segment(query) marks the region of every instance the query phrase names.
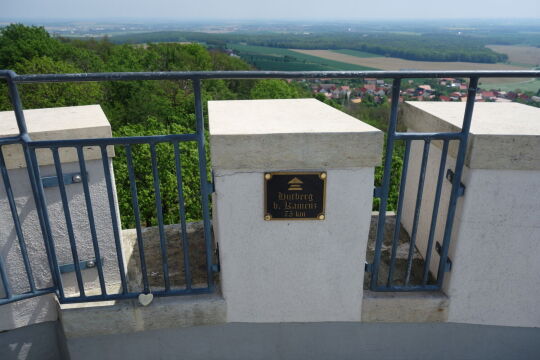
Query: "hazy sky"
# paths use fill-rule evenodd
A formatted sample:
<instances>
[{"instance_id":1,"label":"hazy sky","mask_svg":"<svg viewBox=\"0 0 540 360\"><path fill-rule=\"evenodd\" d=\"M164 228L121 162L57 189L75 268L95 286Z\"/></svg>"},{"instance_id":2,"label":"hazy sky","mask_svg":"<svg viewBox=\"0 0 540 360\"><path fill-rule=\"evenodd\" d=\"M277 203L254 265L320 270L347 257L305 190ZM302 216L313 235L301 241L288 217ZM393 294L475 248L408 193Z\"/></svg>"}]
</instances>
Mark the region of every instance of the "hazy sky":
<instances>
[{"instance_id":1,"label":"hazy sky","mask_svg":"<svg viewBox=\"0 0 540 360\"><path fill-rule=\"evenodd\" d=\"M87 18L101 19L112 18L155 18L181 20L214 19L311 19L317 20L382 18L403 19L441 18L540 18L540 0L362 0L268 0L262 1L248 0L81 0L2 0L1 18L21 19L25 18L58 19Z\"/></svg>"}]
</instances>

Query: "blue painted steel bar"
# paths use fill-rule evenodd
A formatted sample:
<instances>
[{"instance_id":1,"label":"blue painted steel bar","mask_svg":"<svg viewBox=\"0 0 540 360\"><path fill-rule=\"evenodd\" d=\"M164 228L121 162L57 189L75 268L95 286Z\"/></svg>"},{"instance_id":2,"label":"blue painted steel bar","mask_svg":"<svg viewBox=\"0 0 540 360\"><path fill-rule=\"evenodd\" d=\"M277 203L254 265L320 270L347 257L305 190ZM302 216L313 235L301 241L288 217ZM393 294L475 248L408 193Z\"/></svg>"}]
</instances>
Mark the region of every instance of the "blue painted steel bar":
<instances>
[{"instance_id":1,"label":"blue painted steel bar","mask_svg":"<svg viewBox=\"0 0 540 360\"><path fill-rule=\"evenodd\" d=\"M146 295L150 292L147 271L146 260L144 250L144 245L141 227L140 214L138 199L137 188L134 171L132 156L132 152L131 145L126 145L126 150L127 164L130 184L132 203L133 208L136 227L137 241L139 250L139 254L143 284L143 291Z\"/></svg>"},{"instance_id":2,"label":"blue painted steel bar","mask_svg":"<svg viewBox=\"0 0 540 360\"><path fill-rule=\"evenodd\" d=\"M115 243L118 266L121 281L122 291L124 294L128 293L126 276L119 231L120 231L120 226L119 226L114 197L112 182L112 176L109 165L109 160L106 145L100 145L103 168L104 171L110 210L113 234Z\"/></svg>"},{"instance_id":3,"label":"blue painted steel bar","mask_svg":"<svg viewBox=\"0 0 540 360\"><path fill-rule=\"evenodd\" d=\"M432 133L428 132L424 133L406 132L407 133L399 132L394 135L394 140L428 140L426 139L433 140L457 140L461 138L460 133L454 132L448 132Z\"/></svg>"},{"instance_id":4,"label":"blue painted steel bar","mask_svg":"<svg viewBox=\"0 0 540 360\"><path fill-rule=\"evenodd\" d=\"M20 294L11 294L11 297L7 298L0 298L0 305L3 305L31 298L37 296L45 295L46 294L53 293L57 290L56 287L48 287L50 288L39 289L33 292L29 292Z\"/></svg>"},{"instance_id":5,"label":"blue painted steel bar","mask_svg":"<svg viewBox=\"0 0 540 360\"><path fill-rule=\"evenodd\" d=\"M73 227L69 205L67 197L59 155L58 148L51 148L53 156L54 164L58 178L60 195L63 207L65 221L69 239L70 247L75 269L76 277L80 294L79 296L84 298L85 296L84 284L82 276L75 237Z\"/></svg>"},{"instance_id":6,"label":"blue painted steel bar","mask_svg":"<svg viewBox=\"0 0 540 360\"><path fill-rule=\"evenodd\" d=\"M437 182L435 195L433 208L427 247L426 252L424 259L424 264L422 280L422 285L426 285L428 281L429 272L429 268L434 240L438 214L439 207L441 195L442 185L444 181L444 174L446 166L446 162L449 144L449 140L445 140L443 144Z\"/></svg>"},{"instance_id":7,"label":"blue painted steel bar","mask_svg":"<svg viewBox=\"0 0 540 360\"><path fill-rule=\"evenodd\" d=\"M425 291L436 291L440 290L440 286L436 285L409 285L405 286L397 285L393 285L389 287L385 286L380 286L373 289L372 290L372 291L383 292L404 292Z\"/></svg>"},{"instance_id":8,"label":"blue painted steel bar","mask_svg":"<svg viewBox=\"0 0 540 360\"><path fill-rule=\"evenodd\" d=\"M390 181L390 173L394 148L394 137L396 132L398 111L401 79L394 79L392 87L392 93L391 112L389 121L385 152L386 150L382 182L382 195L380 199L378 223L377 228L373 269L371 276L370 286L372 290L377 287L379 269L381 260L381 254L386 218L386 213Z\"/></svg>"},{"instance_id":9,"label":"blue painted steel bar","mask_svg":"<svg viewBox=\"0 0 540 360\"><path fill-rule=\"evenodd\" d=\"M183 253L184 271L186 287L187 289L191 289L192 285L192 279L190 266L189 251L189 242L187 234L186 218L185 211L185 204L183 192L183 186L181 166L180 151L178 142L174 143L175 162L177 181L177 187L179 207L179 214L181 226L181 234Z\"/></svg>"},{"instance_id":10,"label":"blue painted steel bar","mask_svg":"<svg viewBox=\"0 0 540 360\"><path fill-rule=\"evenodd\" d=\"M540 70L524 70L510 71L506 70L496 71L388 71L205 71L183 72L176 71L164 72L121 72L97 73L51 74L25 75L18 75L9 70L0 70L0 77L9 78L8 73L12 73L12 80L18 83L76 82L96 81L139 80L183 80L226 79L259 79L272 78L291 79L344 78L367 78L394 79L417 78L436 78L455 77L459 78L480 77L493 77L500 78L523 77L529 78L540 77Z\"/></svg>"},{"instance_id":11,"label":"blue painted steel bar","mask_svg":"<svg viewBox=\"0 0 540 360\"><path fill-rule=\"evenodd\" d=\"M405 146L405 151L404 153L402 170L400 182L398 203L396 212L394 233L393 234L392 247L391 254L388 277L387 282L387 286L391 286L393 280L393 276L395 269L397 250L401 226L401 221L403 202L406 184L406 180L407 174L410 155L411 141L406 141Z\"/></svg>"},{"instance_id":12,"label":"blue painted steel bar","mask_svg":"<svg viewBox=\"0 0 540 360\"><path fill-rule=\"evenodd\" d=\"M415 249L416 239L422 202L423 192L424 185L425 181L426 170L430 147L430 141L425 141L424 144L422 160L419 178L415 208L414 215L413 225L411 233L406 270L405 285L409 284L411 274L412 266L413 256Z\"/></svg>"},{"instance_id":13,"label":"blue painted steel bar","mask_svg":"<svg viewBox=\"0 0 540 360\"><path fill-rule=\"evenodd\" d=\"M13 71L8 71L7 77L7 81L8 89L11 99L13 105L13 109L15 116L20 138L22 142L26 142L30 141L30 137L29 137L25 119L24 116L23 109L19 94L15 80L17 76Z\"/></svg>"},{"instance_id":14,"label":"blue painted steel bar","mask_svg":"<svg viewBox=\"0 0 540 360\"><path fill-rule=\"evenodd\" d=\"M117 145L128 144L147 144L177 141L197 141L198 139L197 134L178 134L176 135L166 135L144 136L125 137L103 138L77 139L55 140L49 140L31 141L29 144L30 147L35 148L65 147L88 146Z\"/></svg>"},{"instance_id":15,"label":"blue painted steel bar","mask_svg":"<svg viewBox=\"0 0 540 360\"><path fill-rule=\"evenodd\" d=\"M106 289L104 276L103 271L102 256L101 258L99 247L96 230L95 221L91 199L89 186L88 181L88 174L86 169L86 165L82 146L77 146L77 152L83 187L85 198L86 207L89 225L94 252L95 258L95 262L97 270L100 283L100 288L103 295L107 294L106 293Z\"/></svg>"},{"instance_id":16,"label":"blue painted steel bar","mask_svg":"<svg viewBox=\"0 0 540 360\"><path fill-rule=\"evenodd\" d=\"M160 183L158 170L157 157L156 153L155 144L150 144L151 159L152 165L153 182L156 204L156 212L158 223L159 234L161 251L163 273L165 289L166 291L170 291L170 281L168 267L167 240L165 234L163 219L163 213L161 197L160 190Z\"/></svg>"},{"instance_id":17,"label":"blue painted steel bar","mask_svg":"<svg viewBox=\"0 0 540 360\"><path fill-rule=\"evenodd\" d=\"M19 136L13 136L9 137L6 137L0 138L0 145L19 144L22 142L21 137Z\"/></svg>"},{"instance_id":18,"label":"blue painted steel bar","mask_svg":"<svg viewBox=\"0 0 540 360\"><path fill-rule=\"evenodd\" d=\"M28 253L19 217L13 193L10 180L1 146L0 147L0 169L11 213L15 229L19 244L19 246L31 292L35 292L36 288L31 265L28 257Z\"/></svg>"},{"instance_id":19,"label":"blue painted steel bar","mask_svg":"<svg viewBox=\"0 0 540 360\"><path fill-rule=\"evenodd\" d=\"M447 218L444 233L442 246L437 276L437 285L442 286L445 271L445 267L448 256L448 252L452 231L461 181L467 149L468 140L474 107L474 103L478 85L478 77L470 77L467 99L461 133L463 138L460 141L457 155L454 175L449 203Z\"/></svg>"},{"instance_id":20,"label":"blue painted steel bar","mask_svg":"<svg viewBox=\"0 0 540 360\"><path fill-rule=\"evenodd\" d=\"M38 162L35 149L25 148L25 157L26 161L36 207L45 243L45 246L49 260L49 264L51 268L51 273L57 289L60 301L64 300L65 296L63 287L63 283L56 255L55 245L52 235L48 213L47 204L42 183L41 184L40 177L39 162Z\"/></svg>"},{"instance_id":21,"label":"blue painted steel bar","mask_svg":"<svg viewBox=\"0 0 540 360\"><path fill-rule=\"evenodd\" d=\"M201 83L199 79L193 79L193 85L195 102L196 124L196 132L198 136L198 142L199 170L201 193L201 198L205 243L207 268L207 283L209 288L213 289L214 285L213 280L213 272L212 268L213 262L211 248L212 250L212 244L210 224L209 205L209 188L210 188L207 177L207 168L205 142L204 123L201 90Z\"/></svg>"},{"instance_id":22,"label":"blue painted steel bar","mask_svg":"<svg viewBox=\"0 0 540 360\"><path fill-rule=\"evenodd\" d=\"M2 284L3 286L6 299L11 299L12 295L10 283L7 274L5 266L2 258L0 255L0 279L2 280ZM1 297L0 300L2 299Z\"/></svg>"},{"instance_id":23,"label":"blue painted steel bar","mask_svg":"<svg viewBox=\"0 0 540 360\"><path fill-rule=\"evenodd\" d=\"M31 140L27 130L22 104L17 86L13 80L16 75L13 71L3 71L8 83L8 89L15 116L19 131L20 142L22 145L27 171L36 208L40 227L42 233L50 271L53 282L58 289L58 296L63 299L64 293L61 287L62 281L56 260L56 256L48 217L46 203L39 174L39 166L35 152L30 150L29 144Z\"/></svg>"}]
</instances>

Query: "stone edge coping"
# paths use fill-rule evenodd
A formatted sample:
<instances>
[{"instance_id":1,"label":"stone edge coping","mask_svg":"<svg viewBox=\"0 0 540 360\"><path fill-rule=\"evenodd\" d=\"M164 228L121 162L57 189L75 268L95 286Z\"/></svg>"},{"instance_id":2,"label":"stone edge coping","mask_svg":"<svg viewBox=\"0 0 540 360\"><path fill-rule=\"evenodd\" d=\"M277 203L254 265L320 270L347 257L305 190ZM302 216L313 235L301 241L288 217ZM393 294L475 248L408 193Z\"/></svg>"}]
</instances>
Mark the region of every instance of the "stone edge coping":
<instances>
[{"instance_id":1,"label":"stone edge coping","mask_svg":"<svg viewBox=\"0 0 540 360\"><path fill-rule=\"evenodd\" d=\"M32 140L57 140L91 138L112 138L111 126L100 105L86 105L80 106L38 109L24 110L27 127ZM27 168L21 145L16 144L2 146L2 150L5 160L7 169ZM0 112L0 138L19 135L13 110ZM59 148L59 155L62 163L78 162L78 157L75 148ZM54 164L51 151L47 149L36 149L36 155L40 166L50 165ZM85 160L101 160L101 151L99 146L83 147ZM108 157L114 157L114 146L107 146Z\"/></svg>"},{"instance_id":2,"label":"stone edge coping","mask_svg":"<svg viewBox=\"0 0 540 360\"><path fill-rule=\"evenodd\" d=\"M151 304L145 307L139 304L136 299L68 304L58 304L60 318L66 338L71 338L135 332L158 329L222 324L226 322L226 304L221 295L217 294L175 296L154 298Z\"/></svg>"},{"instance_id":3,"label":"stone edge coping","mask_svg":"<svg viewBox=\"0 0 540 360\"><path fill-rule=\"evenodd\" d=\"M222 102L209 102L210 139L212 166L216 169L250 170L259 169L291 169L302 170L322 168L331 169L370 167L380 165L382 160L383 132L319 101L312 99L288 99L286 100L245 100ZM260 105L265 108L260 116L261 128L259 129L249 122L252 116L256 119L256 113L250 111ZM299 119L295 125L286 129L284 118ZM327 121L332 121L332 116L338 123L336 127L338 131L333 132ZM276 121L269 125L272 120L272 107L276 107ZM318 117L311 123L307 116ZM235 116L234 111L238 111L238 121ZM231 123L231 129L227 128L227 123ZM246 128L241 125L247 123Z\"/></svg>"},{"instance_id":4,"label":"stone edge coping","mask_svg":"<svg viewBox=\"0 0 540 360\"><path fill-rule=\"evenodd\" d=\"M434 292L429 291L411 292L375 292L368 290L364 290L362 308L362 322L411 322L415 323L428 322L446 322L448 318L449 297L440 291Z\"/></svg>"},{"instance_id":5,"label":"stone edge coping","mask_svg":"<svg viewBox=\"0 0 540 360\"><path fill-rule=\"evenodd\" d=\"M469 136L465 165L472 169L526 170L540 170L540 135L490 134L477 134L472 130ZM400 117L410 132L461 132L461 127L451 123L416 106L414 102L405 102L400 109ZM449 155L456 158L458 151L458 141L451 141L449 145ZM431 141L434 146L442 148L443 141Z\"/></svg>"}]
</instances>

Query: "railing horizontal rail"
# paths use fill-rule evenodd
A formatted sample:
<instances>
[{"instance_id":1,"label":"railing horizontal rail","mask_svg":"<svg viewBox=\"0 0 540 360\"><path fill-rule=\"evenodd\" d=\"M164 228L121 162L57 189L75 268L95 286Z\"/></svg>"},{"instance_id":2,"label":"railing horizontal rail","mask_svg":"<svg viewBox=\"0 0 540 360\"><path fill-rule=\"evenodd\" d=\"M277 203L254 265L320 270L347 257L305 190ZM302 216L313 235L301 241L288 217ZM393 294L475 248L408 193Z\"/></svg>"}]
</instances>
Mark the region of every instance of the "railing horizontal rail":
<instances>
[{"instance_id":1,"label":"railing horizontal rail","mask_svg":"<svg viewBox=\"0 0 540 360\"><path fill-rule=\"evenodd\" d=\"M426 78L435 78L456 77L460 78L477 77L503 78L522 77L540 77L540 70L524 70L462 71L454 71L226 71L164 72L120 72L98 73L50 74L24 75L18 75L10 71L0 71L0 77L8 78L17 83L73 82L98 81L162 80L225 79L255 79L276 78L280 79L311 78L362 78L367 77L385 79Z\"/></svg>"},{"instance_id":2,"label":"railing horizontal rail","mask_svg":"<svg viewBox=\"0 0 540 360\"><path fill-rule=\"evenodd\" d=\"M105 146L114 145L137 144L153 144L171 142L178 142L197 141L197 134L177 134L175 135L166 135L144 136L125 137L103 138L74 139L54 140L46 140L32 141L27 144L32 148L66 147L91 146L101 145Z\"/></svg>"},{"instance_id":3,"label":"railing horizontal rail","mask_svg":"<svg viewBox=\"0 0 540 360\"><path fill-rule=\"evenodd\" d=\"M460 139L463 135L459 132L452 132L430 133L431 132L423 133L409 132L405 133L401 132L397 132L394 137L395 140L428 140L426 139L433 140L456 140Z\"/></svg>"},{"instance_id":4,"label":"railing horizontal rail","mask_svg":"<svg viewBox=\"0 0 540 360\"><path fill-rule=\"evenodd\" d=\"M12 294L10 297L4 298L0 298L0 305L3 305L23 300L37 296L45 295L50 293L54 293L57 291L56 287L47 287L49 288L39 289L34 291L16 294Z\"/></svg>"}]
</instances>

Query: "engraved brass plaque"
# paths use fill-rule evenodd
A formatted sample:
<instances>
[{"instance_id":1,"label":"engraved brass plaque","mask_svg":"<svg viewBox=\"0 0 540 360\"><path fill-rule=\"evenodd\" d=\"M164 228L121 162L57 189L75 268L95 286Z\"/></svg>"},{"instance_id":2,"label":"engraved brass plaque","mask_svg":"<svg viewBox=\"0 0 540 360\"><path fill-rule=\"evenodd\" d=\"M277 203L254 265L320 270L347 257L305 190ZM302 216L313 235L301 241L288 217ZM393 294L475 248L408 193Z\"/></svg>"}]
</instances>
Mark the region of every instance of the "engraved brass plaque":
<instances>
[{"instance_id":1,"label":"engraved brass plaque","mask_svg":"<svg viewBox=\"0 0 540 360\"><path fill-rule=\"evenodd\" d=\"M265 199L264 216L265 220L325 220L325 194L326 180L327 176L326 172L270 172L264 174L265 189L264 194Z\"/></svg>"}]
</instances>

